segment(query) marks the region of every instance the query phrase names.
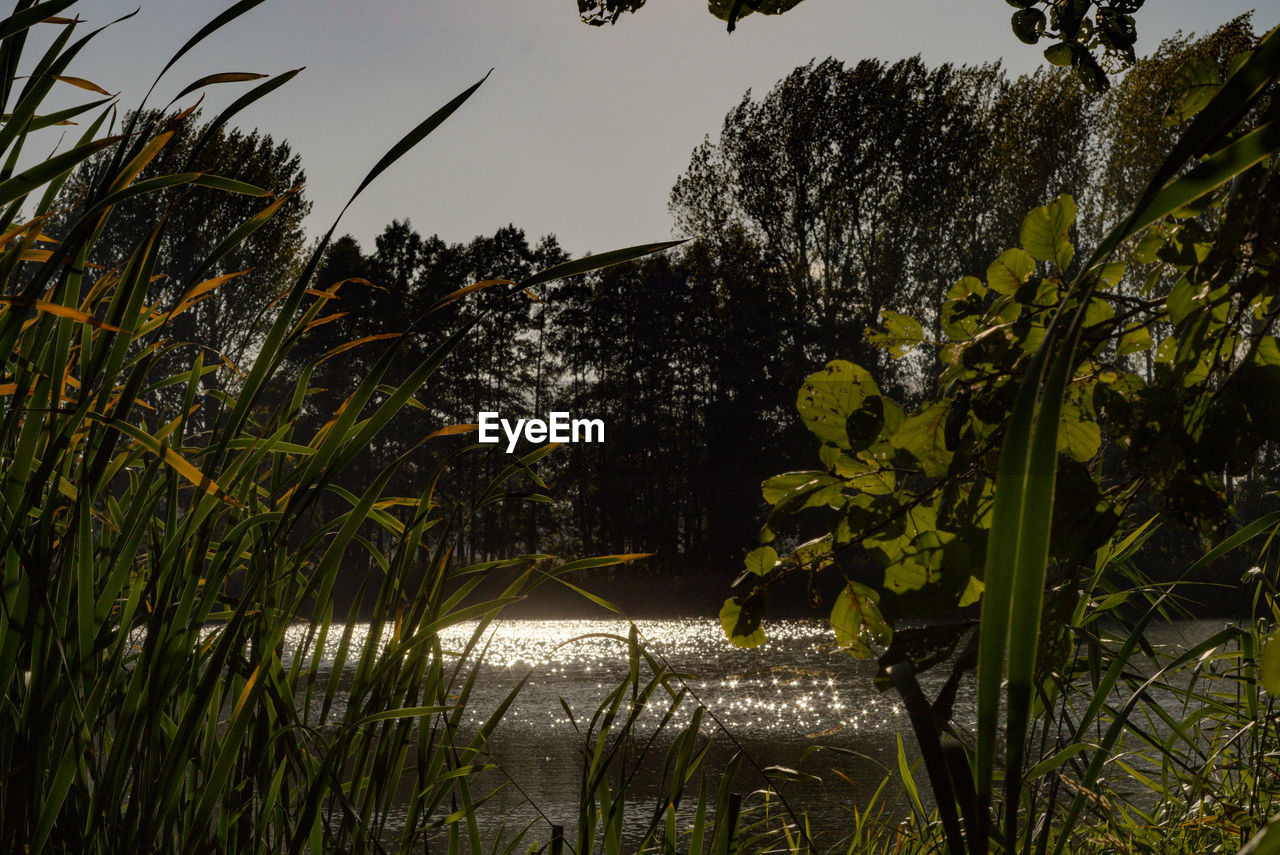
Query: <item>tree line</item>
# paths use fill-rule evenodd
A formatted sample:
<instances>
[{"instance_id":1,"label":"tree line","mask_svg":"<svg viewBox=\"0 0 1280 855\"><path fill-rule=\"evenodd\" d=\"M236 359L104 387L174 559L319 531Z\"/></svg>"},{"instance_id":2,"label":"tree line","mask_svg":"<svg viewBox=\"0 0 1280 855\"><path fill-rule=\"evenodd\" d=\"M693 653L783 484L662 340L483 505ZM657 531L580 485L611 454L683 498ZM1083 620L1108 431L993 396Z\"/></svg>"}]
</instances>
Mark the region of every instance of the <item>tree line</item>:
<instances>
[{"instance_id":1,"label":"tree line","mask_svg":"<svg viewBox=\"0 0 1280 855\"><path fill-rule=\"evenodd\" d=\"M1181 118L1172 95L1189 59L1221 67L1255 38L1247 15L1202 38L1178 37L1138 62L1104 94L1089 93L1075 74L1052 67L1014 78L998 65L932 67L917 57L894 62L822 60L798 68L761 96L748 92L726 116L720 134L695 148L669 199L675 230L688 241L673 251L514 294L503 284L455 295L463 285L520 279L569 258L553 235L532 239L514 224L461 244L417 233L408 221L393 221L366 247L348 235L329 246L313 285L321 309L300 329L265 421L289 406L294 382L305 373L310 386L294 436L307 439L328 422L391 337L406 335L419 317L441 335L415 337L408 355L425 356L447 331L475 323L436 381L333 490L332 507L395 459L400 462L393 488L408 498L433 489L438 501L473 510L462 557L477 561L525 551L557 554L654 553L603 586L633 607L707 612L739 569L767 510L759 484L776 472L809 467L813 441L795 415L796 388L830 359L849 359L871 370L881 388L904 404L920 398L940 369L937 348L921 347L905 360L892 359L894 337L940 342L944 300L954 284L1016 241L1024 213L1066 192L1078 201L1080 243L1092 243L1128 205L1176 136ZM305 175L286 142L206 125L189 130L148 169L174 169L173 157L245 181L288 174L286 213L200 277L230 276L226 286L193 298L187 291L193 260L207 255L199 230L172 230L156 306L194 301L173 358L208 353L206 385L235 384L235 362L254 347L255 320L304 250ZM567 445L526 468L498 445L464 452L475 436L425 442L441 426L474 422L481 411L542 418L555 409L606 423L605 443ZM154 419L160 426L183 404L175 390L157 389ZM208 202L240 215L263 201L220 194ZM377 566L372 549L352 562L352 585ZM141 208L112 222L120 230L159 214ZM1267 485L1248 482L1234 501L1252 501ZM507 476L501 502L487 488L498 476ZM1122 287L1139 300L1144 286L1136 276ZM663 580L661 585L631 587L637 576ZM122 238L99 245L133 246Z\"/></svg>"}]
</instances>

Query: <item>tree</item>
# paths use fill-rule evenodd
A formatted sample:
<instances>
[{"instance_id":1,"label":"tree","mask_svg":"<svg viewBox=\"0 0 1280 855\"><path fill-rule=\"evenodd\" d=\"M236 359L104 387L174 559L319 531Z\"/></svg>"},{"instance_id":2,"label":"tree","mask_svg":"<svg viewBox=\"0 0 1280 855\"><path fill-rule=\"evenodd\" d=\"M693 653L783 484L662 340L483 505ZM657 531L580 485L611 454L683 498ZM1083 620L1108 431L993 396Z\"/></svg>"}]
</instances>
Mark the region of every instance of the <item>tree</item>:
<instances>
[{"instance_id":1,"label":"tree","mask_svg":"<svg viewBox=\"0 0 1280 855\"><path fill-rule=\"evenodd\" d=\"M733 225L766 250L763 263L777 271L794 291L806 360L819 363L843 352L874 363L879 357L864 337L881 319L935 305L954 281L1016 232L1017 223L1004 206L1008 199L1039 203L1052 196L1049 188L1077 190L1083 181L1082 156L1087 136L1085 124L1086 106L1080 87L1051 71L1009 82L996 66L929 69L918 57L889 65L866 59L850 69L833 59L799 68L757 101L748 93L725 120L718 142L700 145L672 191L671 208L680 232L712 238ZM899 372L895 381L904 391L921 380ZM937 315L920 319L937 329Z\"/></svg>"},{"instance_id":2,"label":"tree","mask_svg":"<svg viewBox=\"0 0 1280 855\"><path fill-rule=\"evenodd\" d=\"M1274 119L1280 70L1280 30L1272 30L1249 56L1234 60L1235 74L1215 79L1184 64L1172 104L1195 116L1127 212L1083 262L1075 261L1076 203L1066 194L1026 215L1017 246L996 256L982 280L972 275L957 282L943 307L942 371L932 396L915 407L897 405L863 367L837 359L808 378L797 395L797 411L820 445L821 469L780 474L763 485L774 511L746 563L748 590L726 601L720 615L726 635L739 647L761 644L765 592L788 572L833 572L845 581L829 616L837 643L856 658L879 656L882 678L898 688L910 712L951 852L987 853L996 821L1003 822L1001 851L1028 850L1058 834L1057 852L1076 840L1075 823L1091 804L1105 804L1094 789L1133 704L1152 681L1145 682L1079 771L1070 806L1053 830L1056 789L1032 778L1053 779L1066 753L1047 759L1095 729L1091 718L1110 692L1095 679L1090 710L1076 728L1068 690L1111 651L1087 627L1109 607L1115 550L1102 550L1142 490L1158 495L1165 518L1196 523L1216 540L1225 533L1228 482L1268 458L1264 448L1280 442L1280 341L1276 336L1280 135L1273 122L1253 127L1255 114ZM943 740L961 675L978 663L976 733L972 747ZM777 522L806 509L824 509L826 532L780 557L773 544ZM936 703L924 697L914 673L946 661L974 625L967 609L980 601L981 619ZM1130 260L1157 267L1137 302L1118 289ZM1144 616L1109 670L1114 677L1167 597L1150 594ZM1156 368L1150 382L1125 368L1125 356L1150 351ZM1107 471L1101 458L1108 440L1124 451L1123 469ZM994 798L996 756L1003 755L1003 805ZM1274 525L1264 518L1232 539L1240 543ZM1174 332L1157 347L1149 329L1159 323ZM1142 539L1142 527L1132 519L1123 548ZM1277 645L1264 652L1263 674L1276 667ZM1252 843L1247 849L1274 844L1274 827ZM904 621L941 618L930 626L904 626ZM900 358L902 341L880 342Z\"/></svg>"},{"instance_id":3,"label":"tree","mask_svg":"<svg viewBox=\"0 0 1280 855\"><path fill-rule=\"evenodd\" d=\"M1105 163L1098 184L1107 190L1098 212L1102 225L1112 225L1134 204L1139 194L1184 129L1196 107L1228 73L1231 59L1256 46L1251 12L1230 21L1213 32L1197 38L1181 34L1163 41L1152 55L1145 57L1101 100L1099 124L1105 131L1099 147ZM1185 102L1179 95L1184 92L1189 96Z\"/></svg>"},{"instance_id":4,"label":"tree","mask_svg":"<svg viewBox=\"0 0 1280 855\"><path fill-rule=\"evenodd\" d=\"M259 313L296 273L306 241L302 222L311 207L302 190L306 178L301 163L287 142L276 142L269 134L218 127L209 133L210 123L200 124L200 113L167 119L152 111L136 118L142 123L157 122L173 134L137 177L139 181L176 172L202 171L254 185L287 198L280 210L244 241L219 258L211 258L221 236L266 207L272 201L203 187L179 188L119 203L98 236L89 260L105 270L118 269L163 216L170 218L156 266L162 277L153 288L149 300L163 312L177 307L186 291L202 282L233 273L240 274L195 299L171 324L179 342L200 347L235 364L246 358L255 346ZM62 190L69 218L106 160L100 159L81 167ZM190 359L189 349L181 358Z\"/></svg>"},{"instance_id":5,"label":"tree","mask_svg":"<svg viewBox=\"0 0 1280 855\"><path fill-rule=\"evenodd\" d=\"M350 475L352 488L398 458L401 462L392 487L408 495L420 491L442 459L435 446L423 448L421 438L444 425L474 423L481 411L498 411L508 418L530 416L550 398L553 374L544 342L546 304L518 295L504 299L502 287L485 288L456 301L447 299L462 287L497 279L518 280L567 259L554 237L547 236L531 247L523 231L511 225L465 244L448 244L438 236L421 237L408 221L392 221L375 239L374 251L366 256L351 235L337 240L329 247L316 279L317 288L334 292L319 315L300 336L293 352L292 377L318 357L334 353L312 368L301 433L310 437L341 407L382 352L428 313L439 336L420 336L397 344L403 357L386 374L384 387L396 386L439 345L442 335L464 323L478 321L451 355L447 381L427 385L415 409L398 415L374 447L364 449ZM518 542L533 543L541 533L536 520L509 503L491 507L476 516L462 546L469 556L494 555ZM453 463L456 477L440 487L440 500L476 505L485 487L504 463L499 457L470 455Z\"/></svg>"}]
</instances>

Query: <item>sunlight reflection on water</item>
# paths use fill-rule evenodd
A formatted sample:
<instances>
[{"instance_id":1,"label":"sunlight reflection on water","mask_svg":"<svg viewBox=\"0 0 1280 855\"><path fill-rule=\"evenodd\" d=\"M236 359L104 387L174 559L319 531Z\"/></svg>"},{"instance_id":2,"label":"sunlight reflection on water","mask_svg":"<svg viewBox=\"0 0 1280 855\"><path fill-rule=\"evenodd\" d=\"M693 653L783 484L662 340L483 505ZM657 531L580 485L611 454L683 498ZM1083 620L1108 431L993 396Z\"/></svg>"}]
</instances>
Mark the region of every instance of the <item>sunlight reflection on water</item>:
<instances>
[{"instance_id":1,"label":"sunlight reflection on water","mask_svg":"<svg viewBox=\"0 0 1280 855\"><path fill-rule=\"evenodd\" d=\"M760 648L742 651L729 645L715 620L662 620L637 623L640 640L661 664L678 673L690 696L658 739L658 748L627 785L631 805L623 833L632 846L638 842L663 797L662 767L667 745L701 703L708 711L701 732L711 742L705 764L713 790L720 771L740 747L759 770L774 765L800 768L807 777L792 781L771 780L805 816L819 839L831 844L847 831L853 806L864 806L886 777L898 774L897 735L902 732L909 764L918 759L906 714L892 693L882 693L874 687L875 662L853 659L836 648L829 627L821 621L781 621L768 624L769 641ZM489 786L506 785L479 812L482 833L493 837L532 821L532 839L546 841L548 822L566 825L572 836L579 798L585 730L593 712L628 673L627 622L620 620L512 620L494 623L483 635L484 662L465 714L464 728L474 731L525 677L532 675L500 722L487 748L499 771L487 773ZM1222 625L1206 622L1152 629L1152 643L1175 648L1186 645L1185 631L1201 636ZM441 646L455 662L478 625L464 622L441 632ZM341 683L346 688L363 646L370 642L371 626L353 625ZM953 719L962 726L975 718L972 678L960 683ZM882 797L890 828L908 813L895 779ZM335 625L316 668L332 674L343 626ZM664 699L646 707L638 729L653 731L669 708ZM941 666L919 677L928 696L936 696L951 669ZM746 794L766 783L747 763L734 786ZM286 658L304 641L308 626L292 627L286 641ZM345 692L340 692L329 714L330 722L345 711ZM923 770L916 769L917 784L924 785Z\"/></svg>"},{"instance_id":2,"label":"sunlight reflection on water","mask_svg":"<svg viewBox=\"0 0 1280 855\"><path fill-rule=\"evenodd\" d=\"M701 703L708 711L701 732L712 743L705 765L714 789L719 772L740 746L760 768L776 765L798 767L815 778L779 784L818 828L842 828L848 821L849 806L865 801L897 764L896 733L910 728L895 695L881 693L873 686L874 662L854 660L836 648L828 625L818 621L781 621L768 625L770 639L761 649L741 650L730 646L714 620L638 621L639 639L658 661L682 676L676 681L690 692L659 740L659 747L628 788L638 809L628 815L625 832L635 842L652 816L652 806L662 798L662 767L667 745ZM510 786L485 807L494 809L481 828L496 834L496 821L547 819L572 827L577 810L585 729L597 707L628 673L627 622L620 620L513 620L495 623L483 634L484 664L463 721L476 729L527 674L533 674L501 721L489 748ZM477 626L467 622L441 632L444 651L462 651ZM369 625L354 625L344 672L350 672L371 632ZM640 720L641 733L655 729L669 708L665 698L647 706ZM330 672L343 627L334 626L317 669ZM737 785L745 794L766 784L748 763ZM308 629L302 625L291 630L285 649L295 651ZM802 753L820 744L838 749L801 763ZM339 695L328 719L343 713L346 697ZM960 707L970 702L961 692Z\"/></svg>"},{"instance_id":3,"label":"sunlight reflection on water","mask_svg":"<svg viewBox=\"0 0 1280 855\"><path fill-rule=\"evenodd\" d=\"M874 663L854 661L835 647L828 627L816 621L789 621L770 624L770 640L760 648L742 651L728 645L717 622L706 620L638 621L639 638L659 661L681 674L694 703L702 702L729 731L746 735L774 733L804 736L829 736L839 731L896 733L903 710L891 695L878 693L871 684ZM626 672L628 623L620 620L514 620L495 624L485 634L484 679L478 687L482 697L501 698L531 671L536 675L503 721L503 728L571 725L557 699L563 696L577 715L579 704L597 704ZM447 628L440 636L445 651L460 651L476 628L473 622ZM352 668L371 631L367 624L354 627L346 668ZM319 670L331 670L342 626L334 626ZM304 625L292 628L285 646L292 651L307 633ZM469 712L472 723L482 722L492 707L479 702ZM694 707L690 703L677 723L686 723ZM656 706L650 714L661 716Z\"/></svg>"}]
</instances>

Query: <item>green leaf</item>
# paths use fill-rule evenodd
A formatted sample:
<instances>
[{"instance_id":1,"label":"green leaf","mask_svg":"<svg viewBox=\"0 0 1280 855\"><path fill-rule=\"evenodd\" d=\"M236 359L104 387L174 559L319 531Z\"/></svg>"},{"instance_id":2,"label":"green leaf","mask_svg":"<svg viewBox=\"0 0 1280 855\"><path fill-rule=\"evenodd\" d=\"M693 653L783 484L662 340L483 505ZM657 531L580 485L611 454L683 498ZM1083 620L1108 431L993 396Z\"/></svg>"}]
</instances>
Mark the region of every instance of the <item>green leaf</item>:
<instances>
[{"instance_id":1,"label":"green leaf","mask_svg":"<svg viewBox=\"0 0 1280 855\"><path fill-rule=\"evenodd\" d=\"M1280 816L1275 816L1270 819L1265 826L1240 849L1237 855L1280 855Z\"/></svg>"},{"instance_id":2,"label":"green leaf","mask_svg":"<svg viewBox=\"0 0 1280 855\"><path fill-rule=\"evenodd\" d=\"M839 479L828 473L820 471L799 471L771 477L762 483L763 498L771 505L785 505L795 510L805 507L819 507L832 502L840 496L842 483Z\"/></svg>"},{"instance_id":3,"label":"green leaf","mask_svg":"<svg viewBox=\"0 0 1280 855\"><path fill-rule=\"evenodd\" d=\"M866 338L872 345L889 351L891 356L896 359L904 357L916 346L924 341L924 334L920 322L911 316L883 309L880 314L883 330L867 329Z\"/></svg>"},{"instance_id":4,"label":"green leaf","mask_svg":"<svg viewBox=\"0 0 1280 855\"><path fill-rule=\"evenodd\" d=\"M402 708L382 711L365 717L356 722L355 726L357 727L381 721L430 716L450 712L457 707L437 706L420 706L422 707Z\"/></svg>"},{"instance_id":5,"label":"green leaf","mask_svg":"<svg viewBox=\"0 0 1280 855\"><path fill-rule=\"evenodd\" d=\"M1033 210L1024 219L1021 230L1020 243L1032 257L1041 261L1053 261L1060 271L1066 272L1075 251L1069 239L1069 230L1076 220L1077 209L1072 196L1063 194L1048 205Z\"/></svg>"},{"instance_id":6,"label":"green leaf","mask_svg":"<svg viewBox=\"0 0 1280 855\"><path fill-rule=\"evenodd\" d=\"M1046 24L1046 17L1039 9L1027 8L1014 13L1012 17L1011 23L1014 34L1021 41L1027 44L1037 44Z\"/></svg>"},{"instance_id":7,"label":"green leaf","mask_svg":"<svg viewBox=\"0 0 1280 855\"><path fill-rule=\"evenodd\" d=\"M897 593L918 590L939 578L938 574L930 571L930 568L916 558L908 558L893 563L885 567L884 588Z\"/></svg>"},{"instance_id":8,"label":"green leaf","mask_svg":"<svg viewBox=\"0 0 1280 855\"><path fill-rule=\"evenodd\" d=\"M946 474L953 455L947 448L945 442L945 426L949 402L935 401L926 404L905 420L899 428L889 439L893 447L909 453L917 462L927 477L940 477Z\"/></svg>"},{"instance_id":9,"label":"green leaf","mask_svg":"<svg viewBox=\"0 0 1280 855\"><path fill-rule=\"evenodd\" d=\"M1164 247L1168 238L1163 228L1156 226L1145 232L1132 252L1132 257L1141 264L1153 264L1159 260L1158 251Z\"/></svg>"},{"instance_id":10,"label":"green leaf","mask_svg":"<svg viewBox=\"0 0 1280 855\"><path fill-rule=\"evenodd\" d=\"M1258 365L1269 366L1280 366L1280 343L1275 336L1265 335L1259 341L1253 359Z\"/></svg>"},{"instance_id":11,"label":"green leaf","mask_svg":"<svg viewBox=\"0 0 1280 855\"><path fill-rule=\"evenodd\" d=\"M792 554L792 561L800 568L811 571L821 570L830 565L833 542L833 537L829 534L809 541L797 547Z\"/></svg>"},{"instance_id":12,"label":"green leaf","mask_svg":"<svg viewBox=\"0 0 1280 855\"><path fill-rule=\"evenodd\" d=\"M1070 44L1059 42L1049 47L1044 51L1044 55L1047 61L1053 65L1061 67L1069 67L1072 63L1073 54Z\"/></svg>"},{"instance_id":13,"label":"green leaf","mask_svg":"<svg viewBox=\"0 0 1280 855\"><path fill-rule=\"evenodd\" d=\"M982 297L986 295L987 289L980 279L974 276L964 276L958 282L948 290L946 300L962 300L972 295Z\"/></svg>"},{"instance_id":14,"label":"green leaf","mask_svg":"<svg viewBox=\"0 0 1280 855\"><path fill-rule=\"evenodd\" d=\"M1097 454L1101 445L1101 430L1095 422L1080 420L1078 414L1069 414L1065 409L1058 435L1058 450L1066 454L1078 462L1087 462Z\"/></svg>"},{"instance_id":15,"label":"green leaf","mask_svg":"<svg viewBox=\"0 0 1280 855\"><path fill-rule=\"evenodd\" d=\"M848 487L872 495L887 495L892 493L896 486L896 477L894 472L877 463L869 462L861 457L842 454L833 462L836 475L846 480Z\"/></svg>"},{"instance_id":16,"label":"green leaf","mask_svg":"<svg viewBox=\"0 0 1280 855\"><path fill-rule=\"evenodd\" d=\"M760 625L764 610L764 602L760 596L750 596L740 605L735 597L726 599L719 613L722 629L732 645L741 648L753 648L763 644L767 639Z\"/></svg>"},{"instance_id":17,"label":"green leaf","mask_svg":"<svg viewBox=\"0 0 1280 855\"><path fill-rule=\"evenodd\" d=\"M975 781L984 812L989 809L992 790L1001 689L1007 684L1005 752L1007 759L1005 802L1014 804L1021 796L1021 777L1026 735L1030 717L1043 596L1048 561L1057 459L1056 446L1063 396L1071 374L1082 312L1077 308L1069 337L1060 350L1044 346L1036 353L1019 388L1000 451L992 520L985 557L983 601L979 645ZM1015 815L1007 820L1006 847L1014 849L1017 820ZM1049 352L1056 350L1053 360L1047 361Z\"/></svg>"},{"instance_id":18,"label":"green leaf","mask_svg":"<svg viewBox=\"0 0 1280 855\"><path fill-rule=\"evenodd\" d=\"M745 562L746 568L749 572L761 576L767 575L778 564L778 557L776 552L772 547L764 546L751 551L746 557Z\"/></svg>"},{"instance_id":19,"label":"green leaf","mask_svg":"<svg viewBox=\"0 0 1280 855\"><path fill-rule=\"evenodd\" d=\"M830 615L830 622L839 646L855 658L870 658L873 654L871 643L887 648L892 638L892 630L885 621L879 609L879 594L866 586L850 581L838 597Z\"/></svg>"},{"instance_id":20,"label":"green leaf","mask_svg":"<svg viewBox=\"0 0 1280 855\"><path fill-rule=\"evenodd\" d=\"M1148 328L1143 325L1130 325L1120 339L1117 346L1117 357L1148 350L1154 345Z\"/></svg>"},{"instance_id":21,"label":"green leaf","mask_svg":"<svg viewBox=\"0 0 1280 855\"><path fill-rule=\"evenodd\" d=\"M848 419L869 395L879 396L879 390L874 380L866 370L850 362L838 360L829 363L824 369L809 376L797 396L797 409L806 427L822 441L847 449L851 447L846 427Z\"/></svg>"},{"instance_id":22,"label":"green leaf","mask_svg":"<svg viewBox=\"0 0 1280 855\"><path fill-rule=\"evenodd\" d=\"M1174 74L1171 83L1174 98L1165 112L1165 121L1171 124L1178 124L1191 118L1205 107L1221 87L1222 79L1216 62L1211 57L1192 57L1182 64Z\"/></svg>"},{"instance_id":23,"label":"green leaf","mask_svg":"<svg viewBox=\"0 0 1280 855\"><path fill-rule=\"evenodd\" d=\"M858 451L865 451L881 437L887 427L892 431L903 417L900 408L890 400L878 395L872 395L863 400L862 406L846 420L846 430L851 449ZM835 454L827 465L832 466L839 456L839 449L834 446L827 445Z\"/></svg>"},{"instance_id":24,"label":"green leaf","mask_svg":"<svg viewBox=\"0 0 1280 855\"><path fill-rule=\"evenodd\" d=\"M971 576L959 600L958 606L962 608L971 605L976 602L981 598L984 588L983 582L975 577Z\"/></svg>"},{"instance_id":25,"label":"green leaf","mask_svg":"<svg viewBox=\"0 0 1280 855\"><path fill-rule=\"evenodd\" d=\"M105 138L80 145L68 151L40 161L23 172L0 183L0 205L7 204L44 185L101 150L118 142L122 138L117 136Z\"/></svg>"},{"instance_id":26,"label":"green leaf","mask_svg":"<svg viewBox=\"0 0 1280 855\"><path fill-rule=\"evenodd\" d=\"M987 271L987 285L999 294L1012 295L1035 273L1035 261L1025 250L1015 248L1006 250L991 264Z\"/></svg>"}]
</instances>

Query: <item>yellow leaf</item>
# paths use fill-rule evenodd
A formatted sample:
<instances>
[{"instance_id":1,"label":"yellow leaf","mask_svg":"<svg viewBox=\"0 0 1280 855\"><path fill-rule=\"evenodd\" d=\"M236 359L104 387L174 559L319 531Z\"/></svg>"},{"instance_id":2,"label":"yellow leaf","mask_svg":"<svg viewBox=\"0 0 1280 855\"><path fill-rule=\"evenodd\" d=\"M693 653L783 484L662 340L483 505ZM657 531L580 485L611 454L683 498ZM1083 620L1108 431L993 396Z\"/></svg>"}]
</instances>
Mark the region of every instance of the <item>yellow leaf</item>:
<instances>
[{"instance_id":1,"label":"yellow leaf","mask_svg":"<svg viewBox=\"0 0 1280 855\"><path fill-rule=\"evenodd\" d=\"M430 439L442 436L458 435L475 431L479 429L479 424L459 424L442 427L429 435L425 438Z\"/></svg>"},{"instance_id":2,"label":"yellow leaf","mask_svg":"<svg viewBox=\"0 0 1280 855\"><path fill-rule=\"evenodd\" d=\"M369 335L340 345L330 350L320 357L316 362L321 362L364 343L400 337L401 333L389 333L385 334Z\"/></svg>"},{"instance_id":3,"label":"yellow leaf","mask_svg":"<svg viewBox=\"0 0 1280 855\"><path fill-rule=\"evenodd\" d=\"M187 93L203 86L233 82L246 82L261 79L267 76L267 74L242 72L224 72L206 76L189 85L186 89Z\"/></svg>"},{"instance_id":4,"label":"yellow leaf","mask_svg":"<svg viewBox=\"0 0 1280 855\"><path fill-rule=\"evenodd\" d=\"M105 96L111 97L113 93L111 93L94 83L83 78L71 76L57 76L55 79L83 89L101 94Z\"/></svg>"},{"instance_id":5,"label":"yellow leaf","mask_svg":"<svg viewBox=\"0 0 1280 855\"><path fill-rule=\"evenodd\" d=\"M35 220L13 228L0 236L0 248L8 243L14 238L30 230L40 220ZM33 240L38 242L55 243L59 242L40 231Z\"/></svg>"},{"instance_id":6,"label":"yellow leaf","mask_svg":"<svg viewBox=\"0 0 1280 855\"><path fill-rule=\"evenodd\" d=\"M161 458L163 462L195 486L235 507L242 507L241 503L224 490L212 479L170 447L134 425L91 412L90 417L116 429L127 435L149 451Z\"/></svg>"},{"instance_id":7,"label":"yellow leaf","mask_svg":"<svg viewBox=\"0 0 1280 855\"><path fill-rule=\"evenodd\" d=\"M194 286L179 299L178 303L169 315L170 318L186 310L200 298L208 294L226 282L249 273L251 269L246 269L213 278L200 283Z\"/></svg>"},{"instance_id":8,"label":"yellow leaf","mask_svg":"<svg viewBox=\"0 0 1280 855\"><path fill-rule=\"evenodd\" d=\"M120 328L99 320L80 310L42 300L33 300L15 297L0 297L0 304L19 305L29 307L100 329L115 332L121 332Z\"/></svg>"},{"instance_id":9,"label":"yellow leaf","mask_svg":"<svg viewBox=\"0 0 1280 855\"><path fill-rule=\"evenodd\" d=\"M454 291L441 298L436 304L434 308L440 308L453 302L470 293L498 285L515 285L514 281L503 279L489 279L469 285Z\"/></svg>"},{"instance_id":10,"label":"yellow leaf","mask_svg":"<svg viewBox=\"0 0 1280 855\"><path fill-rule=\"evenodd\" d=\"M238 718L254 687L261 673L263 664L260 662L254 670L247 681L236 703L232 713L232 719Z\"/></svg>"},{"instance_id":11,"label":"yellow leaf","mask_svg":"<svg viewBox=\"0 0 1280 855\"><path fill-rule=\"evenodd\" d=\"M314 328L339 319L346 316L348 312L338 312L314 320L307 324L303 331L308 331Z\"/></svg>"}]
</instances>

